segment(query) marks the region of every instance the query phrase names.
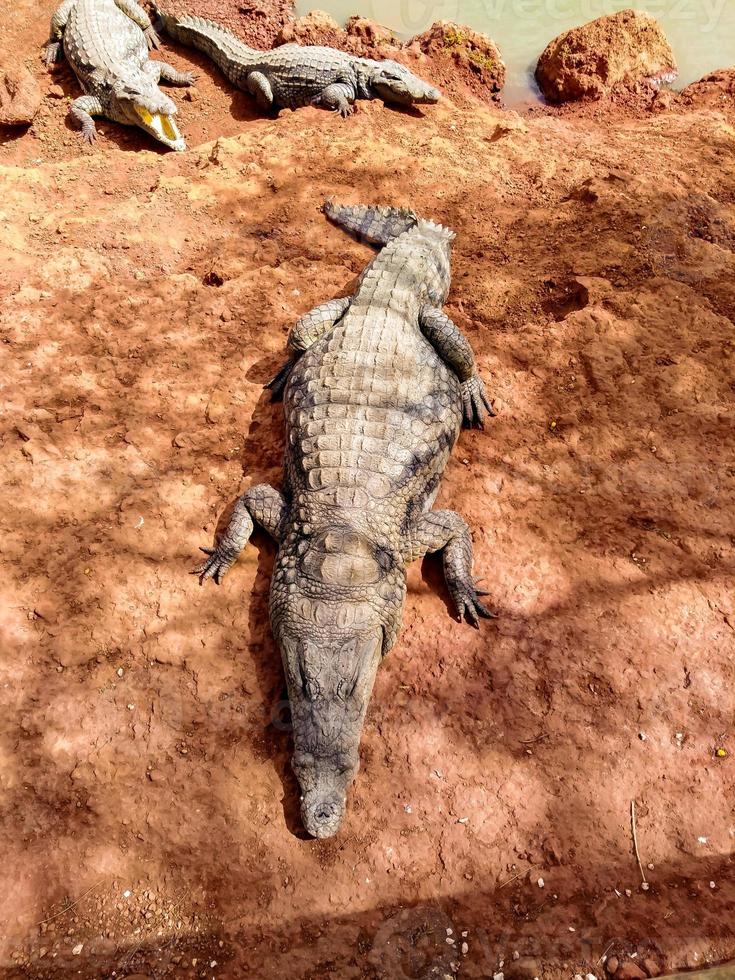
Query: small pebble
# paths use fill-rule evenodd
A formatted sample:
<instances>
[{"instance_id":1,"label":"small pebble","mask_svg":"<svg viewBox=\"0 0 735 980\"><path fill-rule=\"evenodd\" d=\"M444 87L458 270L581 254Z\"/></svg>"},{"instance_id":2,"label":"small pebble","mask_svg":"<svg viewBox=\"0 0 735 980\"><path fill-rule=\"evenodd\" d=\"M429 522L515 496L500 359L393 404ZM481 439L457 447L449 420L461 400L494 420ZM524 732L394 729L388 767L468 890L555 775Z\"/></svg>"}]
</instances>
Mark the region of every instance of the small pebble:
<instances>
[{"instance_id":1,"label":"small pebble","mask_svg":"<svg viewBox=\"0 0 735 980\"><path fill-rule=\"evenodd\" d=\"M468 944L464 941L461 945L461 951L463 955L467 955L469 948Z\"/></svg>"},{"instance_id":2,"label":"small pebble","mask_svg":"<svg viewBox=\"0 0 735 980\"><path fill-rule=\"evenodd\" d=\"M80 955L83 949L83 943L78 943L78 944L74 946L72 950L72 954L76 956Z\"/></svg>"},{"instance_id":3,"label":"small pebble","mask_svg":"<svg viewBox=\"0 0 735 980\"><path fill-rule=\"evenodd\" d=\"M703 836L701 836L697 838L699 844L703 844L703 845L708 843L708 838Z\"/></svg>"},{"instance_id":4,"label":"small pebble","mask_svg":"<svg viewBox=\"0 0 735 980\"><path fill-rule=\"evenodd\" d=\"M625 893L626 897L630 898L632 896L632 892L631 889L625 889Z\"/></svg>"},{"instance_id":5,"label":"small pebble","mask_svg":"<svg viewBox=\"0 0 735 980\"><path fill-rule=\"evenodd\" d=\"M122 677L124 674L124 669L121 667L120 666L117 670L117 675L118 677Z\"/></svg>"},{"instance_id":6,"label":"small pebble","mask_svg":"<svg viewBox=\"0 0 735 980\"><path fill-rule=\"evenodd\" d=\"M638 736L641 741L646 741L647 737L647 736L644 732L640 732Z\"/></svg>"},{"instance_id":7,"label":"small pebble","mask_svg":"<svg viewBox=\"0 0 735 980\"><path fill-rule=\"evenodd\" d=\"M716 888L716 884L714 881L710 881L709 883L709 887L712 889L714 889Z\"/></svg>"},{"instance_id":8,"label":"small pebble","mask_svg":"<svg viewBox=\"0 0 735 980\"><path fill-rule=\"evenodd\" d=\"M543 877L539 877L537 883L538 887L541 889L545 888L545 883Z\"/></svg>"},{"instance_id":9,"label":"small pebble","mask_svg":"<svg viewBox=\"0 0 735 980\"><path fill-rule=\"evenodd\" d=\"M127 705L127 709L130 711L134 710L135 706L134 704L130 703Z\"/></svg>"},{"instance_id":10,"label":"small pebble","mask_svg":"<svg viewBox=\"0 0 735 980\"><path fill-rule=\"evenodd\" d=\"M644 891L649 891L650 889L650 883L646 881L643 881L641 885L641 889Z\"/></svg>"}]
</instances>

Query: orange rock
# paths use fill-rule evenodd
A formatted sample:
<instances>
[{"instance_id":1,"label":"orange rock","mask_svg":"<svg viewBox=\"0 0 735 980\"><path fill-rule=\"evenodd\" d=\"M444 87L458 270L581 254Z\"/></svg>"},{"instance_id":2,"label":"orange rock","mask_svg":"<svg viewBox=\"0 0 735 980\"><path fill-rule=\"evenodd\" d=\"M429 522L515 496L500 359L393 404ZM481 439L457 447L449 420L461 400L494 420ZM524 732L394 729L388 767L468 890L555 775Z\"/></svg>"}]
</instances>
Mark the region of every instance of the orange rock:
<instances>
[{"instance_id":1,"label":"orange rock","mask_svg":"<svg viewBox=\"0 0 735 980\"><path fill-rule=\"evenodd\" d=\"M0 125L28 125L33 121L41 102L41 90L34 76L24 67L18 66L0 69Z\"/></svg>"},{"instance_id":2,"label":"orange rock","mask_svg":"<svg viewBox=\"0 0 735 980\"><path fill-rule=\"evenodd\" d=\"M673 51L654 17L647 13L629 9L597 19L559 35L544 50L537 65L536 78L548 101L562 102L587 98L603 98L617 87L632 88L641 83L656 83L673 80L678 73Z\"/></svg>"},{"instance_id":3,"label":"orange rock","mask_svg":"<svg viewBox=\"0 0 735 980\"><path fill-rule=\"evenodd\" d=\"M468 27L448 21L440 21L434 23L427 31L415 37L411 43L418 46L421 52L435 58L439 57L450 58L459 66L478 76L484 85L488 86L493 92L500 92L505 82L506 68L497 45L486 35L475 31Z\"/></svg>"}]
</instances>

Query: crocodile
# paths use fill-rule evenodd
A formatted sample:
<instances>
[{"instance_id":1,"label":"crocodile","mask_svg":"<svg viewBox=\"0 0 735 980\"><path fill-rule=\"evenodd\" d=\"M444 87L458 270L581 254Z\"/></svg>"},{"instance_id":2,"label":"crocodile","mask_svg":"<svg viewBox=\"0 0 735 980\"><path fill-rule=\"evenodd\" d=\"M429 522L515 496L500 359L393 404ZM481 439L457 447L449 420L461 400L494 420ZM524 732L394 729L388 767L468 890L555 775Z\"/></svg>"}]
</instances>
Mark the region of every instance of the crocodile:
<instances>
[{"instance_id":1,"label":"crocodile","mask_svg":"<svg viewBox=\"0 0 735 980\"><path fill-rule=\"evenodd\" d=\"M157 87L160 80L185 87L195 82L193 73L179 71L166 62L149 59L149 48L159 47L159 39L148 15L135 0L64 0L53 15L49 40L46 45L45 60L49 65L61 60L65 54L86 94L71 104L70 116L80 128L85 141L92 144L97 137L93 117L101 115L120 123L139 126L168 148L179 151L186 147L175 120L177 105Z\"/></svg>"},{"instance_id":2,"label":"crocodile","mask_svg":"<svg viewBox=\"0 0 735 980\"><path fill-rule=\"evenodd\" d=\"M356 99L381 99L385 102L401 105L436 103L440 97L439 91L419 78L403 65L390 60L378 61L358 57L330 47L286 44L264 52L251 48L229 30L211 21L188 15L175 17L157 9L160 26L174 39L199 49L211 57L233 84L252 95L263 110L317 105L338 112L344 117L353 113Z\"/></svg>"},{"instance_id":3,"label":"crocodile","mask_svg":"<svg viewBox=\"0 0 735 980\"><path fill-rule=\"evenodd\" d=\"M379 662L397 641L406 591L406 564L431 552L442 552L445 581L458 617L478 626L480 617L491 617L472 572L473 548L469 525L453 510L432 510L445 466L462 425L482 427L486 414L494 414L468 341L442 309L450 286L451 230L404 209L338 205L325 203L327 218L380 250L362 274L353 295L327 301L303 316L291 329L288 340L289 360L268 386L285 401L286 441L284 491L257 484L238 498L224 534L197 571L201 581L211 578L218 584L248 542L255 521L279 542L268 602L272 630L281 652L293 722L294 750L292 765L301 789L301 818L310 835L323 839L336 833L345 814L347 792L358 770L360 734Z\"/></svg>"}]
</instances>

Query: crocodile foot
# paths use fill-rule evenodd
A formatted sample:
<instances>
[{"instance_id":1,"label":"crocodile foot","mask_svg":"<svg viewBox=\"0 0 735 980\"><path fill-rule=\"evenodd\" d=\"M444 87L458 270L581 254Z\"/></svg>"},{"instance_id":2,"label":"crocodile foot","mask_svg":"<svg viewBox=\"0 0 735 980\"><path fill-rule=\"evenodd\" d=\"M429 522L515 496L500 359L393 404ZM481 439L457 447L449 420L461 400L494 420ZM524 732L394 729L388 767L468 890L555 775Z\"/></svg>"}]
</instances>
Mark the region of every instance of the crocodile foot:
<instances>
[{"instance_id":1,"label":"crocodile foot","mask_svg":"<svg viewBox=\"0 0 735 980\"><path fill-rule=\"evenodd\" d=\"M238 555L230 549L221 545L216 548L200 548L208 557L204 563L191 573L198 575L200 580L200 585L209 578L213 579L216 584L220 584L221 580L237 559Z\"/></svg>"},{"instance_id":2,"label":"crocodile foot","mask_svg":"<svg viewBox=\"0 0 735 980\"><path fill-rule=\"evenodd\" d=\"M84 125L81 132L82 138L87 144L92 145L96 142L97 136L96 128L93 123L92 126Z\"/></svg>"},{"instance_id":3,"label":"crocodile foot","mask_svg":"<svg viewBox=\"0 0 735 980\"><path fill-rule=\"evenodd\" d=\"M487 395L483 381L478 375L474 375L461 383L461 392L463 405L464 421L467 427L484 428L485 415L496 416L494 411Z\"/></svg>"},{"instance_id":4,"label":"crocodile foot","mask_svg":"<svg viewBox=\"0 0 735 980\"><path fill-rule=\"evenodd\" d=\"M161 46L160 38L152 24L149 27L145 28L144 33L149 49L153 49L160 50Z\"/></svg>"},{"instance_id":5,"label":"crocodile foot","mask_svg":"<svg viewBox=\"0 0 735 980\"><path fill-rule=\"evenodd\" d=\"M46 65L52 65L61 61L63 56L62 43L58 41L49 41L45 48L43 59Z\"/></svg>"},{"instance_id":6,"label":"crocodile foot","mask_svg":"<svg viewBox=\"0 0 735 980\"><path fill-rule=\"evenodd\" d=\"M477 588L477 582L471 579L459 580L447 584L460 622L465 618L474 628L479 629L479 622L478 617L489 619L497 618L497 614L488 609L480 600L480 596L485 596L489 593Z\"/></svg>"}]
</instances>

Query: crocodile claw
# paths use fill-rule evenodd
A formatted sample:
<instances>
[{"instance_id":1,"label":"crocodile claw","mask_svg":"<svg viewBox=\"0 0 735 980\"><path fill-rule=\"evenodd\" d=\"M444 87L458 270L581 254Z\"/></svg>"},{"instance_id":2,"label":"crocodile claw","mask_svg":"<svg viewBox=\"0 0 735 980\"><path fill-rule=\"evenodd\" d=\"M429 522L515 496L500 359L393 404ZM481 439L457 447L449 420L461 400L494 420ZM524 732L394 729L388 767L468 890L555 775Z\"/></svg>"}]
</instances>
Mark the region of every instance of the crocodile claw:
<instances>
[{"instance_id":1,"label":"crocodile claw","mask_svg":"<svg viewBox=\"0 0 735 980\"><path fill-rule=\"evenodd\" d=\"M43 58L45 64L50 66L59 62L62 57L62 46L61 42L55 41L49 41L46 46Z\"/></svg>"},{"instance_id":2,"label":"crocodile claw","mask_svg":"<svg viewBox=\"0 0 735 980\"><path fill-rule=\"evenodd\" d=\"M149 27L145 28L144 33L149 49L153 49L160 50L161 46L161 41L152 23Z\"/></svg>"},{"instance_id":3,"label":"crocodile claw","mask_svg":"<svg viewBox=\"0 0 735 980\"><path fill-rule=\"evenodd\" d=\"M479 618L492 619L497 618L497 614L487 608L480 600L479 596L489 594L478 589L471 580L467 582L458 582L450 587L451 596L460 622L466 619L475 629L479 629Z\"/></svg>"},{"instance_id":4,"label":"crocodile claw","mask_svg":"<svg viewBox=\"0 0 735 980\"><path fill-rule=\"evenodd\" d=\"M461 393L462 397L464 422L469 428L484 428L484 422L486 414L492 417L496 414L490 402L482 379L478 375L474 375L461 383Z\"/></svg>"},{"instance_id":5,"label":"crocodile claw","mask_svg":"<svg viewBox=\"0 0 735 980\"><path fill-rule=\"evenodd\" d=\"M195 569L192 573L198 575L201 586L207 579L212 578L217 585L221 584L221 580L234 563L236 559L229 550L220 547L214 548L205 548L203 547L199 549L209 557L199 568Z\"/></svg>"}]
</instances>

